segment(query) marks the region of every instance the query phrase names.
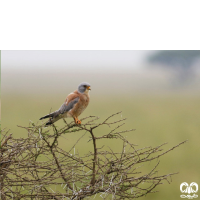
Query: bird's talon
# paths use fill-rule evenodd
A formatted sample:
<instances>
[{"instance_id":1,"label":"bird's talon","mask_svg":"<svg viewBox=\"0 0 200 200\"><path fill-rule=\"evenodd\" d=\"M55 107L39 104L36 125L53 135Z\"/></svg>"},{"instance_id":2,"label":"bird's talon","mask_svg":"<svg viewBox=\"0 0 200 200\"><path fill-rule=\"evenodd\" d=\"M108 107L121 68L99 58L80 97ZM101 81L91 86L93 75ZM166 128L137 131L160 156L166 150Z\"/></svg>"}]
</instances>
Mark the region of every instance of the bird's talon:
<instances>
[{"instance_id":1,"label":"bird's talon","mask_svg":"<svg viewBox=\"0 0 200 200\"><path fill-rule=\"evenodd\" d=\"M81 122L82 121L78 120L77 119L76 124L81 124Z\"/></svg>"},{"instance_id":2,"label":"bird's talon","mask_svg":"<svg viewBox=\"0 0 200 200\"><path fill-rule=\"evenodd\" d=\"M75 118L75 123L79 125L80 123L81 125L81 121L79 119Z\"/></svg>"}]
</instances>

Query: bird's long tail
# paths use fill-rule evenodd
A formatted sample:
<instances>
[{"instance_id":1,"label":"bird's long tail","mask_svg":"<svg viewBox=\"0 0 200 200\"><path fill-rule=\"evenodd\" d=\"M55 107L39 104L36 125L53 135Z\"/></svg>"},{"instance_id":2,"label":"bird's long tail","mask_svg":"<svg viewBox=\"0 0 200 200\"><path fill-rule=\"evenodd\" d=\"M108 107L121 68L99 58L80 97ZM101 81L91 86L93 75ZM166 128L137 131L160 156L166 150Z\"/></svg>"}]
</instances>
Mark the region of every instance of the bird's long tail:
<instances>
[{"instance_id":1,"label":"bird's long tail","mask_svg":"<svg viewBox=\"0 0 200 200\"><path fill-rule=\"evenodd\" d=\"M47 118L51 118L49 117L53 118L55 114L53 114L56 112L51 113L40 118L39 120L40 120Z\"/></svg>"},{"instance_id":2,"label":"bird's long tail","mask_svg":"<svg viewBox=\"0 0 200 200\"><path fill-rule=\"evenodd\" d=\"M59 117L58 117L60 113L59 114L59 110L57 111L56 111L47 115L44 116L39 119L40 120L47 118L50 118L48 122L45 124L48 125L52 124L59 119Z\"/></svg>"}]
</instances>

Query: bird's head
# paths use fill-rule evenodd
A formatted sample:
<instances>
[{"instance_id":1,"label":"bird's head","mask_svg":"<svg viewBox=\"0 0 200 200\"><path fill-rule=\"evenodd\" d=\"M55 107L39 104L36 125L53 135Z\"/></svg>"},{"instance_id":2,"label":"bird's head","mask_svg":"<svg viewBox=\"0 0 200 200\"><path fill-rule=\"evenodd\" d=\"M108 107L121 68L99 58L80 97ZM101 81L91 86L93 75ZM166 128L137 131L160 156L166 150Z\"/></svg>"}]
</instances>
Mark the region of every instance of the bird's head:
<instances>
[{"instance_id":1,"label":"bird's head","mask_svg":"<svg viewBox=\"0 0 200 200\"><path fill-rule=\"evenodd\" d=\"M78 92L81 93L88 93L89 91L90 89L91 91L90 87L91 87L89 83L85 82L81 83L78 87Z\"/></svg>"}]
</instances>

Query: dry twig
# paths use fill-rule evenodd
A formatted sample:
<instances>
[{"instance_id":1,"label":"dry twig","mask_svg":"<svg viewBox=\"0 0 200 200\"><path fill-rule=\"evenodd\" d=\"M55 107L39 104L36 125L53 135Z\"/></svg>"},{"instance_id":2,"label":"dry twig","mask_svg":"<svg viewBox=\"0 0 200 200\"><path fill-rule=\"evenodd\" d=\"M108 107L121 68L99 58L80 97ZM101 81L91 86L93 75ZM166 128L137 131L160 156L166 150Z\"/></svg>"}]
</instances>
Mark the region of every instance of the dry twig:
<instances>
[{"instance_id":1,"label":"dry twig","mask_svg":"<svg viewBox=\"0 0 200 200\"><path fill-rule=\"evenodd\" d=\"M155 147L147 147L140 149L136 149L136 146L126 139L123 134L134 130L135 129L120 131L119 130L124 124L125 119L120 119L116 121L109 121L122 113L120 112L110 116L101 123L95 123L99 117L91 116L83 119L85 123L79 126L72 123L65 123L64 127L59 129L53 125L52 127L48 128L31 123L29 127L21 127L26 129L28 134L28 138L22 138L18 139L14 138L6 132L2 132L4 140L2 141L0 163L1 199L25 199L29 200L34 199L56 199L60 200L69 199L81 200L87 197L95 198L98 193L103 200L110 197L113 199L131 199L140 197L153 192L155 188L174 173L170 173L165 175L157 175L157 169L159 162L147 173L142 173L141 168L142 164L156 159L173 150L187 141L185 141L164 152L162 148L165 144ZM93 145L93 151L88 153L87 155L71 154L71 150L75 148L83 137L87 133L91 136L91 140ZM60 148L57 140L65 134L79 132L83 132L81 137L76 141L69 152ZM104 146L98 149L98 141L104 139L113 139L121 141L122 147L121 151L116 152L109 147L107 151ZM104 125L109 126L108 131L97 137L95 130ZM51 128L54 133L49 133Z\"/></svg>"}]
</instances>

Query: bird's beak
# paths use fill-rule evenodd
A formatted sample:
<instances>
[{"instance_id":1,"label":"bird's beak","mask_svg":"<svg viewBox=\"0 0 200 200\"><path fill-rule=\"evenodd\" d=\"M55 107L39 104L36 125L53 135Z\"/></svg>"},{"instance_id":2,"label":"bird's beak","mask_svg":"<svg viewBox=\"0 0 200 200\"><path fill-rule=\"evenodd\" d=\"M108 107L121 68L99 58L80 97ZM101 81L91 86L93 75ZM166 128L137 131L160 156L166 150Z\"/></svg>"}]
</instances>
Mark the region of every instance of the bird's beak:
<instances>
[{"instance_id":1,"label":"bird's beak","mask_svg":"<svg viewBox=\"0 0 200 200\"><path fill-rule=\"evenodd\" d=\"M87 89L90 90L91 90L90 86L88 86Z\"/></svg>"}]
</instances>

